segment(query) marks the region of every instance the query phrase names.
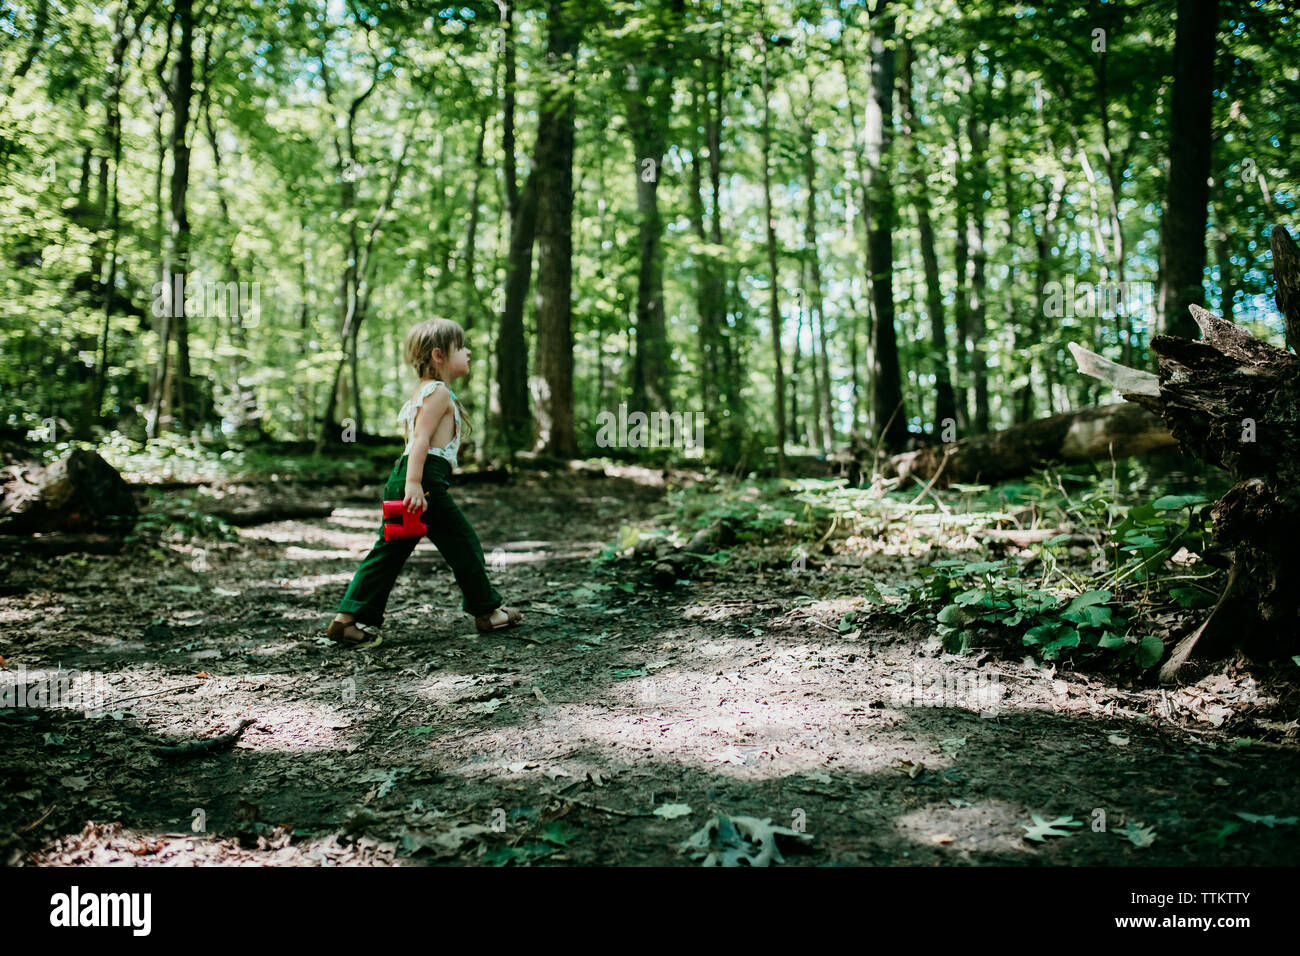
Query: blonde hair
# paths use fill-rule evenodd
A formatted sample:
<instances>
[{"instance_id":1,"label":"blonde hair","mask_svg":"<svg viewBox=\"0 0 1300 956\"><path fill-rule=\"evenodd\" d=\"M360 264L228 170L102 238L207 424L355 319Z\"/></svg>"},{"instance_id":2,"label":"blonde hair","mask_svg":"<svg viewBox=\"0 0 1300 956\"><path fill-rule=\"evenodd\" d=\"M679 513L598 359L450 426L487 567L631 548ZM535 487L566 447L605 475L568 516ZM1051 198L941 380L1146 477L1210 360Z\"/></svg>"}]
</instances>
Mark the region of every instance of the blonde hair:
<instances>
[{"instance_id":1,"label":"blonde hair","mask_svg":"<svg viewBox=\"0 0 1300 956\"><path fill-rule=\"evenodd\" d=\"M432 356L433 349L440 349L447 358L453 351L463 348L465 343L465 333L461 326L453 320L442 318L433 318L417 323L406 335L403 351L405 361L412 366L420 380L442 380L435 372ZM458 397L456 403L466 432L472 431L472 426Z\"/></svg>"}]
</instances>

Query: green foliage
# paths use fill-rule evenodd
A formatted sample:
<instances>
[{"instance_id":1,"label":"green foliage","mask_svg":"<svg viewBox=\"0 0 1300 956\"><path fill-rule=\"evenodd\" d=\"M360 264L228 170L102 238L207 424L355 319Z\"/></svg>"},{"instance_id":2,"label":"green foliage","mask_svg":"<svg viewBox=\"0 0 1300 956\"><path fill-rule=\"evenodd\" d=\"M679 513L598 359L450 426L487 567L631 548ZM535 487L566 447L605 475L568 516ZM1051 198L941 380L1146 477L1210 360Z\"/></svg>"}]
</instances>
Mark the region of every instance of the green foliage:
<instances>
[{"instance_id":1,"label":"green foliage","mask_svg":"<svg viewBox=\"0 0 1300 956\"><path fill-rule=\"evenodd\" d=\"M1142 636L1126 633L1127 613L1108 590L1089 590L1069 598L1028 586L1014 577L1016 570L1006 561L963 562L942 561L920 570L927 583L924 596L933 604L945 602L934 617L947 650L961 653L976 645L982 637L994 637L1022 631L1021 642L1047 660L1054 660L1069 652L1086 657L1100 650L1118 650L1144 668L1152 667L1163 655L1162 641L1151 635Z\"/></svg>"}]
</instances>

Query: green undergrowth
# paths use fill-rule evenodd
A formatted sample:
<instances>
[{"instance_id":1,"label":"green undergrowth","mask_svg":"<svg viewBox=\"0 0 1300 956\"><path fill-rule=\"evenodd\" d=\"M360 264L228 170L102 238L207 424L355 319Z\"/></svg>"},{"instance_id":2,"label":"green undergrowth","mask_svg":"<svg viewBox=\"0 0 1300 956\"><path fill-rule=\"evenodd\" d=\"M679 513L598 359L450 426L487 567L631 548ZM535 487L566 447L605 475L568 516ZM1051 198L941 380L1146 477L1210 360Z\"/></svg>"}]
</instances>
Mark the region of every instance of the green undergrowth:
<instances>
[{"instance_id":1,"label":"green undergrowth","mask_svg":"<svg viewBox=\"0 0 1300 956\"><path fill-rule=\"evenodd\" d=\"M939 494L880 481L867 488L848 488L844 480L707 480L668 492L665 511L643 525L625 525L603 555L607 563L627 555L638 541L654 535L679 548L698 530L723 522L731 531L736 545L781 546L797 573L802 559L827 543L838 554L863 553L876 560L859 593L870 605L840 624L846 630L872 615L931 626L949 651L960 653L983 647L1024 648L1044 660L1109 661L1143 670L1160 663L1168 640L1185 630L1212 605L1223 584L1209 524L1210 497L1205 493L1167 494L1138 469L1077 474L1047 467L1027 479L995 486L957 485ZM996 532L1041 531L1044 539L1018 547L998 543ZM738 559L731 549L706 556L713 565Z\"/></svg>"},{"instance_id":2,"label":"green undergrowth","mask_svg":"<svg viewBox=\"0 0 1300 956\"><path fill-rule=\"evenodd\" d=\"M218 482L313 481L349 483L372 480L392 464L401 451L400 445L349 445L344 452L336 448L327 453L283 449L274 445L210 443L169 435L145 442L137 442L114 432L98 443L72 441L41 445L41 455L48 463L62 458L75 448L95 451L122 474L125 480L133 484L152 484L170 482Z\"/></svg>"}]
</instances>

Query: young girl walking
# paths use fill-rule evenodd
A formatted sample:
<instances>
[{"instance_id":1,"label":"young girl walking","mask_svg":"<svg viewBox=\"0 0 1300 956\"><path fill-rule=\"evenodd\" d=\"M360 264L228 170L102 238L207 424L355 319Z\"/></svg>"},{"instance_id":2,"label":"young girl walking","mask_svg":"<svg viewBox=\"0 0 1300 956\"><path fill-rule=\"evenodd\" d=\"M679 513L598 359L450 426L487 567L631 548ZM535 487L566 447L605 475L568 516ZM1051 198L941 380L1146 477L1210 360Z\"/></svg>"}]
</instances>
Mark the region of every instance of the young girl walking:
<instances>
[{"instance_id":1,"label":"young girl walking","mask_svg":"<svg viewBox=\"0 0 1300 956\"><path fill-rule=\"evenodd\" d=\"M427 534L450 565L463 595L463 610L474 617L479 632L515 627L523 617L518 610L502 606L502 598L488 580L481 546L476 533L449 494L450 477L457 464L457 452L461 439L462 407L447 383L468 374L470 351L465 345L463 330L456 322L444 319L430 319L415 326L405 338L404 355L421 380L412 398L402 408L397 419L405 424L408 444L388 477L383 500L402 500L405 510L423 517ZM400 572L420 539L413 537L385 540L382 525L379 539L358 568L326 633L331 640L348 645L378 646L387 599Z\"/></svg>"}]
</instances>

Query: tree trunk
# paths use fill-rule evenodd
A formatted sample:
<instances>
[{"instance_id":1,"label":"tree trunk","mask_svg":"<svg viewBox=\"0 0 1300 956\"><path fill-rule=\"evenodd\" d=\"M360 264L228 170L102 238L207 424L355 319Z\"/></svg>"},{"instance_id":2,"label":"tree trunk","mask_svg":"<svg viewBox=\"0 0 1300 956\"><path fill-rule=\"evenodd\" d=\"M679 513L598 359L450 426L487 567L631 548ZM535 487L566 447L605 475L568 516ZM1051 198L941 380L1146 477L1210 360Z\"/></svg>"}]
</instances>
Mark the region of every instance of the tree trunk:
<instances>
[{"instance_id":1,"label":"tree trunk","mask_svg":"<svg viewBox=\"0 0 1300 956\"><path fill-rule=\"evenodd\" d=\"M163 130L163 120L168 100L167 66L170 59L174 31L169 20L166 24L166 48L155 69L158 85L153 104L156 151L153 187L154 222L153 237L157 288L161 292L160 301L166 302L166 215L163 203L163 184L167 145ZM167 408L165 383L170 372L171 321L166 309L155 308L153 312L153 327L159 341L159 360L151 370L148 406L146 417L146 438L157 438L160 433Z\"/></svg>"},{"instance_id":2,"label":"tree trunk","mask_svg":"<svg viewBox=\"0 0 1300 956\"><path fill-rule=\"evenodd\" d=\"M523 320L525 302L531 281L533 251L535 243L537 204L536 180L531 172L521 193L517 180L515 149L516 62L513 0L505 0L502 10L504 78L502 96L502 142L504 183L508 222L509 245L506 262L504 294L497 338L497 380L502 440L509 454L530 447L532 440L532 419L529 406L527 349Z\"/></svg>"},{"instance_id":3,"label":"tree trunk","mask_svg":"<svg viewBox=\"0 0 1300 956\"><path fill-rule=\"evenodd\" d=\"M1164 223L1162 229L1161 295L1165 334L1191 339L1197 332L1189 313L1189 305L1204 305L1203 277L1206 258L1206 232L1213 135L1212 108L1219 9L1218 0L1178 0L1170 122L1169 165Z\"/></svg>"},{"instance_id":4,"label":"tree trunk","mask_svg":"<svg viewBox=\"0 0 1300 956\"><path fill-rule=\"evenodd\" d=\"M192 0L175 0L175 11L180 30L172 93L173 124L171 142L173 169L171 184L171 238L165 271L166 288L180 290L179 297L168 294L177 349L174 407L175 422L183 431L189 429L196 419L188 391L192 381L188 338L189 326L185 303L185 292L188 282L191 234L187 202L189 181L190 151L188 139L194 76L193 40L195 23Z\"/></svg>"},{"instance_id":5,"label":"tree trunk","mask_svg":"<svg viewBox=\"0 0 1300 956\"><path fill-rule=\"evenodd\" d=\"M813 101L813 78L809 74L803 131L804 149L803 168L807 194L804 234L805 251L808 279L806 291L809 305L810 336L813 344L812 357L814 369L814 411L816 443L824 455L830 454L834 444L834 433L828 351L825 327L821 266L817 238L817 170L814 135L811 116Z\"/></svg>"},{"instance_id":6,"label":"tree trunk","mask_svg":"<svg viewBox=\"0 0 1300 956\"><path fill-rule=\"evenodd\" d=\"M908 439L907 414L904 406L895 322L895 308L893 290L893 236L896 220L891 173L894 109L895 70L894 55L894 14L887 4L882 3L871 25L871 59L872 95L869 100L866 127L870 196L868 247L868 262L874 316L872 341L874 418L882 447L892 451L900 450Z\"/></svg>"},{"instance_id":7,"label":"tree trunk","mask_svg":"<svg viewBox=\"0 0 1300 956\"><path fill-rule=\"evenodd\" d=\"M556 84L540 109L535 174L538 180L537 240L538 244L537 379L538 440L535 450L560 458L573 458L577 453L574 425L572 328L571 321L573 169L575 94L573 83L574 65L581 23L573 18L560 0L550 0L547 17L547 69Z\"/></svg>"},{"instance_id":8,"label":"tree trunk","mask_svg":"<svg viewBox=\"0 0 1300 956\"><path fill-rule=\"evenodd\" d=\"M930 198L919 145L920 132L919 119L916 113L912 82L913 48L909 41L900 43L900 103L906 130L913 185L913 205L917 215L920 246L926 285L926 306L930 323L931 347L936 379L936 405L934 429L941 432L945 420L957 421L957 409L950 371L942 286L930 209Z\"/></svg>"},{"instance_id":9,"label":"tree trunk","mask_svg":"<svg viewBox=\"0 0 1300 956\"><path fill-rule=\"evenodd\" d=\"M672 411L670 350L668 342L664 302L662 236L663 227L658 194L673 99L673 37L681 2L677 2L653 28L654 45L645 49L643 58L627 65L629 82L625 103L635 158L634 170L638 220L638 254L639 260L635 335L636 351L632 371L633 402L636 407Z\"/></svg>"},{"instance_id":10,"label":"tree trunk","mask_svg":"<svg viewBox=\"0 0 1300 956\"><path fill-rule=\"evenodd\" d=\"M973 429L977 435L988 431L990 421L989 397L986 364L987 253L986 248L986 204L985 193L988 188L988 126L984 116L988 107L985 98L978 92L981 84L977 76L974 55L969 53L966 58L967 70L971 78L971 103L967 113L967 129L971 152L971 172L970 241L972 270L970 292L971 296L968 350L970 358L971 383L974 395Z\"/></svg>"},{"instance_id":11,"label":"tree trunk","mask_svg":"<svg viewBox=\"0 0 1300 956\"><path fill-rule=\"evenodd\" d=\"M764 214L769 286L768 307L770 329L775 367L775 405L777 461L777 477L783 476L785 468L786 425L784 401L785 393L782 330L778 291L779 280L771 178L771 77L769 67L769 40L765 34L759 38L762 44L761 83L763 103L762 133Z\"/></svg>"}]
</instances>

